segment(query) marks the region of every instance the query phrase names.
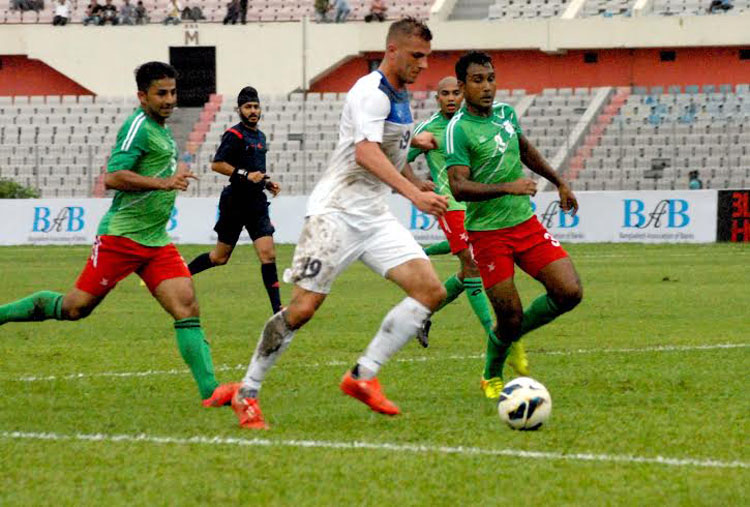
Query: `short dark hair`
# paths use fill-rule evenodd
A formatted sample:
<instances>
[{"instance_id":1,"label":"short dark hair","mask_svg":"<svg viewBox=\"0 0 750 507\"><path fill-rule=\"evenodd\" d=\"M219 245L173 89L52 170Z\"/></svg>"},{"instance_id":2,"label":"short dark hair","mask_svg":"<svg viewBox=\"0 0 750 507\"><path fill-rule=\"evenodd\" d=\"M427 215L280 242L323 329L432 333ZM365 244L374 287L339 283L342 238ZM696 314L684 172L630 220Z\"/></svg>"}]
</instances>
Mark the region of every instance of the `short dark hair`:
<instances>
[{"instance_id":1,"label":"short dark hair","mask_svg":"<svg viewBox=\"0 0 750 507\"><path fill-rule=\"evenodd\" d=\"M389 28L386 41L391 41L394 37L414 35L428 42L432 40L432 33L425 23L411 16L410 17L406 17L392 23Z\"/></svg>"},{"instance_id":2,"label":"short dark hair","mask_svg":"<svg viewBox=\"0 0 750 507\"><path fill-rule=\"evenodd\" d=\"M135 76L138 90L141 91L146 92L153 81L165 78L177 78L177 72L175 68L166 63L155 61L142 64L135 71Z\"/></svg>"},{"instance_id":3,"label":"short dark hair","mask_svg":"<svg viewBox=\"0 0 750 507\"><path fill-rule=\"evenodd\" d=\"M492 58L487 53L476 51L470 51L459 58L455 65L456 78L460 81L465 83L466 81L468 67L472 64L477 64L483 66L488 64L493 67Z\"/></svg>"}]
</instances>

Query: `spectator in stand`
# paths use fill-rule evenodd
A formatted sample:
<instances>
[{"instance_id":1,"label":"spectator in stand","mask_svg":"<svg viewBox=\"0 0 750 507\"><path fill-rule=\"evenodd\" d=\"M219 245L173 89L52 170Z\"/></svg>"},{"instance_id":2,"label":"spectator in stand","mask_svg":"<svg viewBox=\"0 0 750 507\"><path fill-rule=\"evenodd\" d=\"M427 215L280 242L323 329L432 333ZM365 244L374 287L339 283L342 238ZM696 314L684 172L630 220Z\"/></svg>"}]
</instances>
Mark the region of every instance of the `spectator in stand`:
<instances>
[{"instance_id":1,"label":"spectator in stand","mask_svg":"<svg viewBox=\"0 0 750 507\"><path fill-rule=\"evenodd\" d=\"M731 0L712 0L707 11L712 14L719 12L724 12L734 8L733 4L732 4Z\"/></svg>"},{"instance_id":2,"label":"spectator in stand","mask_svg":"<svg viewBox=\"0 0 750 507\"><path fill-rule=\"evenodd\" d=\"M689 190L696 190L703 189L703 182L699 178L699 170L694 170L689 172Z\"/></svg>"},{"instance_id":3,"label":"spectator in stand","mask_svg":"<svg viewBox=\"0 0 750 507\"><path fill-rule=\"evenodd\" d=\"M330 4L329 0L316 0L314 5L317 21L320 23L326 23L331 21L328 17L328 12L333 8Z\"/></svg>"},{"instance_id":4,"label":"spectator in stand","mask_svg":"<svg viewBox=\"0 0 750 507\"><path fill-rule=\"evenodd\" d=\"M146 10L142 0L139 0L135 9L135 24L140 25L146 24L150 21Z\"/></svg>"},{"instance_id":5,"label":"spectator in stand","mask_svg":"<svg viewBox=\"0 0 750 507\"><path fill-rule=\"evenodd\" d=\"M86 9L85 16L83 20L83 25L93 24L96 25L101 25L101 13L103 6L97 3L97 0L93 0Z\"/></svg>"},{"instance_id":6,"label":"spectator in stand","mask_svg":"<svg viewBox=\"0 0 750 507\"><path fill-rule=\"evenodd\" d=\"M335 14L335 23L341 23L345 22L349 15L351 11L347 0L335 0L334 4Z\"/></svg>"},{"instance_id":7,"label":"spectator in stand","mask_svg":"<svg viewBox=\"0 0 750 507\"><path fill-rule=\"evenodd\" d=\"M181 12L181 6L177 0L171 0L171 4L168 8L168 13L167 17L163 20L163 24L167 25L170 24L177 25L181 23L181 18L180 20Z\"/></svg>"},{"instance_id":8,"label":"spectator in stand","mask_svg":"<svg viewBox=\"0 0 750 507\"><path fill-rule=\"evenodd\" d=\"M187 7L183 8L181 15L181 19L186 21L197 22L205 18L202 13L201 8L197 6L193 7Z\"/></svg>"},{"instance_id":9,"label":"spectator in stand","mask_svg":"<svg viewBox=\"0 0 750 507\"><path fill-rule=\"evenodd\" d=\"M239 3L239 14L242 25L246 24L247 8L247 0L240 0Z\"/></svg>"},{"instance_id":10,"label":"spectator in stand","mask_svg":"<svg viewBox=\"0 0 750 507\"><path fill-rule=\"evenodd\" d=\"M124 0L124 5L120 9L120 13L119 20L120 24L129 25L134 25L136 21L136 10L134 6L130 4L130 0Z\"/></svg>"},{"instance_id":11,"label":"spectator in stand","mask_svg":"<svg viewBox=\"0 0 750 507\"><path fill-rule=\"evenodd\" d=\"M13 0L11 3L11 10L31 11L32 10L37 12L45 6L43 0Z\"/></svg>"},{"instance_id":12,"label":"spectator in stand","mask_svg":"<svg viewBox=\"0 0 750 507\"><path fill-rule=\"evenodd\" d=\"M100 24L103 25L109 23L114 26L118 24L119 21L117 8L112 2L114 0L105 0L105 4L101 10L101 19Z\"/></svg>"},{"instance_id":13,"label":"spectator in stand","mask_svg":"<svg viewBox=\"0 0 750 507\"><path fill-rule=\"evenodd\" d=\"M70 3L66 0L58 0L54 7L54 15L52 23L55 26L63 26L67 24L69 20L70 16Z\"/></svg>"},{"instance_id":14,"label":"spectator in stand","mask_svg":"<svg viewBox=\"0 0 750 507\"><path fill-rule=\"evenodd\" d=\"M232 24L236 24L239 18L240 6L239 0L231 0L229 4L227 4L227 13L223 21L223 25Z\"/></svg>"},{"instance_id":15,"label":"spectator in stand","mask_svg":"<svg viewBox=\"0 0 750 507\"><path fill-rule=\"evenodd\" d=\"M369 23L375 20L379 22L383 22L386 18L387 7L384 0L373 0L370 6L370 13L365 16L364 20Z\"/></svg>"}]
</instances>

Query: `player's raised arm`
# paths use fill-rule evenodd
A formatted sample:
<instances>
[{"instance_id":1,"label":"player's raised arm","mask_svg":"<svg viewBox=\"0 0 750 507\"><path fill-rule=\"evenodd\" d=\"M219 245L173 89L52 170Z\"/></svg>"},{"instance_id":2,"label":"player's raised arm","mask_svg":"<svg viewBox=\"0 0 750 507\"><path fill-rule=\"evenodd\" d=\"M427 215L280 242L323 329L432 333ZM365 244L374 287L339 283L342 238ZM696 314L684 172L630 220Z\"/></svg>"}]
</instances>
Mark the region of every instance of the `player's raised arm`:
<instances>
[{"instance_id":1,"label":"player's raised arm","mask_svg":"<svg viewBox=\"0 0 750 507\"><path fill-rule=\"evenodd\" d=\"M460 201L481 201L488 200L507 195L535 195L537 190L535 181L525 178L506 183L490 184L481 183L471 180L471 172L468 166L455 165L448 168L449 183L453 194L456 199Z\"/></svg>"},{"instance_id":2,"label":"player's raised arm","mask_svg":"<svg viewBox=\"0 0 750 507\"><path fill-rule=\"evenodd\" d=\"M518 137L521 160L524 165L537 174L545 178L556 186L560 195L560 202L561 208L565 211L572 211L574 215L578 209L578 204L577 199L565 180L553 169L536 148L528 139L525 135L519 133Z\"/></svg>"}]
</instances>

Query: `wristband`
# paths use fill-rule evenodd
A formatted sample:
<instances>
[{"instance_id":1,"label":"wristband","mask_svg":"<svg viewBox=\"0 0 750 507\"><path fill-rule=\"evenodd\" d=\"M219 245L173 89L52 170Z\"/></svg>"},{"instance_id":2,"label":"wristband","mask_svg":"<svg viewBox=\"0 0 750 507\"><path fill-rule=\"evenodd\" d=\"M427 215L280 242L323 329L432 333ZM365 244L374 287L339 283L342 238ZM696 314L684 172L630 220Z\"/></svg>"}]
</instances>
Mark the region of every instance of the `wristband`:
<instances>
[{"instance_id":1,"label":"wristband","mask_svg":"<svg viewBox=\"0 0 750 507\"><path fill-rule=\"evenodd\" d=\"M230 177L230 182L235 183L241 182L243 181L247 182L248 178L249 170L242 168L236 168Z\"/></svg>"},{"instance_id":2,"label":"wristband","mask_svg":"<svg viewBox=\"0 0 750 507\"><path fill-rule=\"evenodd\" d=\"M247 180L249 172L247 169L240 168L236 168L234 171L232 176L236 178L239 178Z\"/></svg>"}]
</instances>

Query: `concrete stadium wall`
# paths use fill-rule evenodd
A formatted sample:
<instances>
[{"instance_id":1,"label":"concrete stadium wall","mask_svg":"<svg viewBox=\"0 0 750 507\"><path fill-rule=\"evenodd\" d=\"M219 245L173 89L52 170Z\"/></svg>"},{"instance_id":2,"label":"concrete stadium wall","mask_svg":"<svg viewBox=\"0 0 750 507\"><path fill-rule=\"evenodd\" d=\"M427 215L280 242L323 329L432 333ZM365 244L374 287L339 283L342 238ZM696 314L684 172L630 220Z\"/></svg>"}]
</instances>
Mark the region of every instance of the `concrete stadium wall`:
<instances>
[{"instance_id":1,"label":"concrete stadium wall","mask_svg":"<svg viewBox=\"0 0 750 507\"><path fill-rule=\"evenodd\" d=\"M629 86L712 85L750 83L750 60L739 60L739 48L729 47L700 47L695 48L659 48L572 50L560 53L546 53L536 50L488 50L493 59L498 79L498 87L505 89L524 89L531 93L538 93L545 88L616 86ZM348 60L335 70L314 81L311 87L311 91L347 91L368 69L371 61L382 58L382 53L373 53ZM428 69L422 73L413 88L419 90L432 89L441 78L454 73L454 65L464 51L438 51L431 54ZM662 49L669 49L675 52L675 61L660 61L660 54ZM598 58L597 63L585 63L584 54L595 52Z\"/></svg>"},{"instance_id":2,"label":"concrete stadium wall","mask_svg":"<svg viewBox=\"0 0 750 507\"><path fill-rule=\"evenodd\" d=\"M231 95L250 82L266 93L287 93L303 85L303 55L307 62L306 82L325 75L349 59L371 52L382 51L387 25L357 23L319 25L312 23L307 25L307 51L303 52L303 23L255 23L242 26L207 24L168 26L155 25L131 27L86 27L75 25L55 29L42 25L0 25L0 55L23 55L40 60L95 94L122 95L134 93L133 68L147 60L168 60L170 47L195 46L215 46L217 50L217 92ZM652 16L624 19L589 18L566 20L523 20L507 22L472 21L468 22L437 22L430 24L435 35L433 50L440 51L473 49L526 50L556 53L579 49L750 46L750 14L717 16L667 17Z\"/></svg>"}]
</instances>

